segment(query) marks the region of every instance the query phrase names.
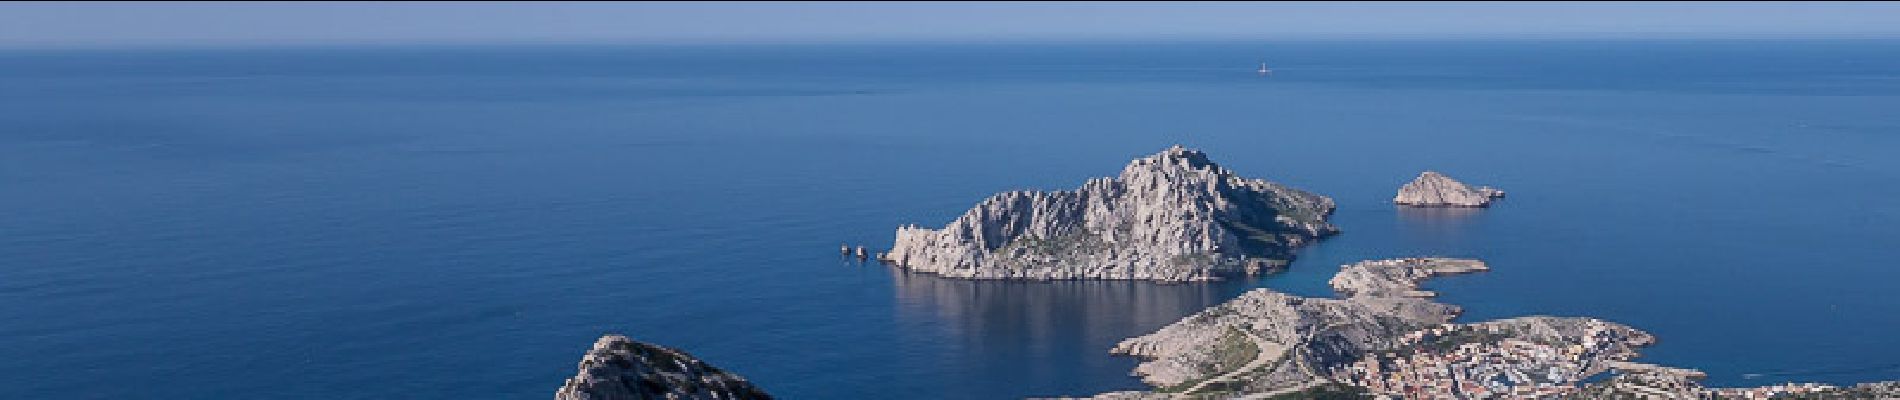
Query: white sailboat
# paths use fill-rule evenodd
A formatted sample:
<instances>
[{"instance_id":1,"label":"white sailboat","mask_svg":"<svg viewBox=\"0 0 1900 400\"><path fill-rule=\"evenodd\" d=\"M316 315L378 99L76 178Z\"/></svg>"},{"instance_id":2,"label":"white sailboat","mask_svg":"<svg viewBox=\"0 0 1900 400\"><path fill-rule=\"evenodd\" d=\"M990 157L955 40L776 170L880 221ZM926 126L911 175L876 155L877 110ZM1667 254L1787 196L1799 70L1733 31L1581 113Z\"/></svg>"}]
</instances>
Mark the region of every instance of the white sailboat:
<instances>
[{"instance_id":1,"label":"white sailboat","mask_svg":"<svg viewBox=\"0 0 1900 400\"><path fill-rule=\"evenodd\" d=\"M1273 72L1267 67L1266 63L1262 62L1257 72L1260 76L1270 76Z\"/></svg>"}]
</instances>

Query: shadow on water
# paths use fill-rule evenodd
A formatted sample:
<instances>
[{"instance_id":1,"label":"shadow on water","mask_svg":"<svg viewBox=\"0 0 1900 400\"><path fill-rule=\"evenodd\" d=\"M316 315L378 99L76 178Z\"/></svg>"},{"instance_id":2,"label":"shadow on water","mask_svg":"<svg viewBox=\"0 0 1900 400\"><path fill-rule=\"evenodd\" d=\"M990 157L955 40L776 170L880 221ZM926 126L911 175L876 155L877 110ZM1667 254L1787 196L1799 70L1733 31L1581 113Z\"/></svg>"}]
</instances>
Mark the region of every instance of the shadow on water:
<instances>
[{"instance_id":1,"label":"shadow on water","mask_svg":"<svg viewBox=\"0 0 1900 400\"><path fill-rule=\"evenodd\" d=\"M893 268L896 293L905 312L928 313L932 317L957 322L957 328L976 333L1051 332L1065 325L1101 328L1117 325L1152 329L1165 325L1206 307L1232 298L1245 288L1245 283L1237 281L1183 284L1162 284L1146 282L1085 280L1040 282L949 279L933 275L904 271Z\"/></svg>"},{"instance_id":2,"label":"shadow on water","mask_svg":"<svg viewBox=\"0 0 1900 400\"><path fill-rule=\"evenodd\" d=\"M1452 247L1467 240L1483 217L1485 208L1451 207L1412 207L1396 206L1397 227L1402 239L1420 244L1427 248Z\"/></svg>"},{"instance_id":3,"label":"shadow on water","mask_svg":"<svg viewBox=\"0 0 1900 400\"><path fill-rule=\"evenodd\" d=\"M1228 300L1250 287L1250 280L1242 279L1208 283L1174 284L1122 281L1062 281L1040 282L968 280L946 278L891 268L900 319L934 328L917 334L943 338L984 357L955 360L963 365L950 371L968 371L975 382L986 382L997 387L1029 388L1033 395L1069 395L1099 392L1106 388L1139 389L1144 386L1129 375L1138 360L1108 354L1118 341L1152 332L1183 317Z\"/></svg>"},{"instance_id":4,"label":"shadow on water","mask_svg":"<svg viewBox=\"0 0 1900 400\"><path fill-rule=\"evenodd\" d=\"M1399 221L1412 230L1434 234L1461 233L1478 218L1482 215L1484 208L1456 207L1412 207L1396 206Z\"/></svg>"}]
</instances>

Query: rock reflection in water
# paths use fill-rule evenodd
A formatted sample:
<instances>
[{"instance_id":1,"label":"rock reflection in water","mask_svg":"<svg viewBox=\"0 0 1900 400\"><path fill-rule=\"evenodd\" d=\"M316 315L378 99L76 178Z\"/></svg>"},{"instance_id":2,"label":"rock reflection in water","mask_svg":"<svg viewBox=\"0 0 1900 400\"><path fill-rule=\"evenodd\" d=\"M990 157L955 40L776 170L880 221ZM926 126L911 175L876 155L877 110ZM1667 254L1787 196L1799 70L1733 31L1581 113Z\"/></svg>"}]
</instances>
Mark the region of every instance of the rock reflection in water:
<instances>
[{"instance_id":1,"label":"rock reflection in water","mask_svg":"<svg viewBox=\"0 0 1900 400\"><path fill-rule=\"evenodd\" d=\"M1137 360L1109 355L1108 350L1120 340L1145 334L1207 307L1232 298L1248 286L1242 281L1175 285L1127 281L1063 281L1041 282L951 279L892 268L900 320L936 328L916 334L952 340L970 356L948 361L964 364L950 370L971 371L976 382L1007 382L1000 385L1033 388L1039 392L1023 395L1087 394L1107 387L1135 389L1143 386L1129 375Z\"/></svg>"},{"instance_id":2,"label":"rock reflection in water","mask_svg":"<svg viewBox=\"0 0 1900 400\"><path fill-rule=\"evenodd\" d=\"M1398 231L1407 239L1415 243L1422 244L1429 248L1459 247L1474 230L1483 217L1484 208L1455 207L1413 207L1399 206L1397 210Z\"/></svg>"}]
</instances>

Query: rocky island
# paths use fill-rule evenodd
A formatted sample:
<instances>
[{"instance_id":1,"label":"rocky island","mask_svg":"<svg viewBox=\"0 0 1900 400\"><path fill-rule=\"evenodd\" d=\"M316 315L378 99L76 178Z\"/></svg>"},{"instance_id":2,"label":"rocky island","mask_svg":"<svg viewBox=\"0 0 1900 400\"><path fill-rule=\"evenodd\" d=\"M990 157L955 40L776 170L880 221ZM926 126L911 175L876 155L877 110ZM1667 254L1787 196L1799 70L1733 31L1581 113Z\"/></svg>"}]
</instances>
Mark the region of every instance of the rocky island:
<instances>
[{"instance_id":1,"label":"rocky island","mask_svg":"<svg viewBox=\"0 0 1900 400\"><path fill-rule=\"evenodd\" d=\"M1464 324L1450 323L1460 308L1430 301L1431 292L1418 289L1419 282L1434 276L1488 270L1482 261L1444 258L1412 258L1369 261L1344 266L1329 283L1342 298L1304 298L1260 288L1143 336L1123 340L1110 352L1144 358L1133 372L1155 390L1103 393L1094 399L1200 399L1419 398L1662 399L1769 398L1773 396L1810 395L1825 398L1882 399L1900 395L1900 384L1888 382L1845 387L1816 384L1792 384L1753 388L1704 389L1695 382L1703 376L1697 371L1630 362L1639 355L1637 349L1654 343L1656 337L1631 327L1594 318L1533 316ZM1611 379L1586 384L1582 381L1608 372Z\"/></svg>"},{"instance_id":2,"label":"rocky island","mask_svg":"<svg viewBox=\"0 0 1900 400\"><path fill-rule=\"evenodd\" d=\"M772 399L769 395L739 376L716 368L678 350L636 341L620 335L608 335L599 339L579 364L579 373L567 381L555 394L555 400L636 400L657 399L680 400L723 400Z\"/></svg>"},{"instance_id":3,"label":"rocky island","mask_svg":"<svg viewBox=\"0 0 1900 400\"><path fill-rule=\"evenodd\" d=\"M1493 200L1505 196L1503 191L1486 186L1472 187L1435 171L1425 171L1412 181L1401 187L1393 200L1394 204L1424 207L1487 207Z\"/></svg>"},{"instance_id":4,"label":"rocky island","mask_svg":"<svg viewBox=\"0 0 1900 400\"><path fill-rule=\"evenodd\" d=\"M1264 180L1243 178L1211 161L1204 152L1175 146L1153 155L1132 161L1115 177L1090 179L1079 189L1064 191L1010 191L991 196L940 230L907 225L897 229L893 248L881 257L885 261L912 270L956 278L1049 280L1060 279L1112 279L1178 282L1215 279L1242 273L1257 273L1283 267L1293 256L1291 250L1339 230L1326 220L1334 209L1333 199Z\"/></svg>"}]
</instances>

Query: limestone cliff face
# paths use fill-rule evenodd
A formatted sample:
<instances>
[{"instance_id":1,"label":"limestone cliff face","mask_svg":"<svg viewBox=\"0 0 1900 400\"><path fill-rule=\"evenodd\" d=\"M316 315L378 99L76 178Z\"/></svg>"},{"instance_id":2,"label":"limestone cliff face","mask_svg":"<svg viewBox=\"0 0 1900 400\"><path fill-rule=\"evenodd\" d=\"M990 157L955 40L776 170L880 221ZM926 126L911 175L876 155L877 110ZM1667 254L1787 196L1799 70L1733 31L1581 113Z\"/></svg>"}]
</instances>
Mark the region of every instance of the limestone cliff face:
<instances>
[{"instance_id":1,"label":"limestone cliff face","mask_svg":"<svg viewBox=\"0 0 1900 400\"><path fill-rule=\"evenodd\" d=\"M1338 231L1327 219L1335 207L1332 199L1263 180L1242 178L1211 161L1203 152L1177 147L1129 163L1117 177L1092 179L1074 191L1015 191L995 194L940 230L905 225L896 231L895 244L883 259L909 269L951 277L981 279L1127 279L1169 281L1188 281L1282 267L1291 258L1293 249Z\"/></svg>"},{"instance_id":2,"label":"limestone cliff face","mask_svg":"<svg viewBox=\"0 0 1900 400\"><path fill-rule=\"evenodd\" d=\"M1435 171L1425 171L1412 181L1401 187L1394 199L1394 203L1402 205L1429 207L1486 207L1495 199L1505 196L1503 191L1488 187L1472 187Z\"/></svg>"},{"instance_id":3,"label":"limestone cliff face","mask_svg":"<svg viewBox=\"0 0 1900 400\"><path fill-rule=\"evenodd\" d=\"M656 399L679 400L726 400L771 399L769 395L740 377L709 365L681 351L636 341L620 335L610 335L600 338L579 364L579 373L568 380L555 394L555 400L635 400Z\"/></svg>"}]
</instances>

